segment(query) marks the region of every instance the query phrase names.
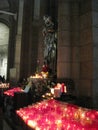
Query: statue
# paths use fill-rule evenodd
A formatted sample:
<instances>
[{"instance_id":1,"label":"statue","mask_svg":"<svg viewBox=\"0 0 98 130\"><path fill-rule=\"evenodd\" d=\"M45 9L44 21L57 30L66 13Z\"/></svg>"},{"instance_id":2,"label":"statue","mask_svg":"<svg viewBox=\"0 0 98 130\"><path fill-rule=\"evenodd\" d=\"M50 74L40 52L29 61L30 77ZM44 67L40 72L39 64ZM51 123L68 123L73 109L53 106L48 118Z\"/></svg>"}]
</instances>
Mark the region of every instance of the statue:
<instances>
[{"instance_id":1,"label":"statue","mask_svg":"<svg viewBox=\"0 0 98 130\"><path fill-rule=\"evenodd\" d=\"M52 18L49 16L45 16L43 17L44 23L43 33L44 39L44 59L47 63L49 65L53 68L55 67L56 57L56 48L57 44L56 46L57 42L56 34L54 28L54 23L52 22Z\"/></svg>"}]
</instances>

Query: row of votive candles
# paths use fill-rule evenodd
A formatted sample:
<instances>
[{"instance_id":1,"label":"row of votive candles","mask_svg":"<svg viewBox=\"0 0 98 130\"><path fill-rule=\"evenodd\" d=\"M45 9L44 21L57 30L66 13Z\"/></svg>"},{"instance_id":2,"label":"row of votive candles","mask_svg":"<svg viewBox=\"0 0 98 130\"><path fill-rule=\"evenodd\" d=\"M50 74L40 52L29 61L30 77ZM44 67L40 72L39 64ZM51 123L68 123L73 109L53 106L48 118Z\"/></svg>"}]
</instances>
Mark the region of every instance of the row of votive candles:
<instances>
[{"instance_id":1,"label":"row of votive candles","mask_svg":"<svg viewBox=\"0 0 98 130\"><path fill-rule=\"evenodd\" d=\"M8 83L0 83L0 88L9 88L10 84Z\"/></svg>"},{"instance_id":2,"label":"row of votive candles","mask_svg":"<svg viewBox=\"0 0 98 130\"><path fill-rule=\"evenodd\" d=\"M38 130L98 130L98 112L94 110L91 110L84 108L79 107L72 104L64 103L57 101L53 99L49 100L46 100L27 107L21 108L20 109L16 111L17 115L30 127L33 129Z\"/></svg>"}]
</instances>

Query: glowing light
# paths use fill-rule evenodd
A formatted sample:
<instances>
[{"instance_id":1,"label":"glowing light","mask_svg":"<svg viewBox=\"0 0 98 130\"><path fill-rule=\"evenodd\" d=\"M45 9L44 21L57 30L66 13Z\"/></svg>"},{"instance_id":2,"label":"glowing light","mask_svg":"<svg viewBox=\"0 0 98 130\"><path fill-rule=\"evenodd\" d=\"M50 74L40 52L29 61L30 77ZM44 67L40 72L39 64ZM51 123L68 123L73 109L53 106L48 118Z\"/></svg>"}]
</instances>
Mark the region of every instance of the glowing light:
<instances>
[{"instance_id":1,"label":"glowing light","mask_svg":"<svg viewBox=\"0 0 98 130\"><path fill-rule=\"evenodd\" d=\"M4 91L4 94L10 96L14 96L14 93L17 92L23 92L23 89L19 88L21 87L16 87L11 89L10 89L6 91Z\"/></svg>"},{"instance_id":2,"label":"glowing light","mask_svg":"<svg viewBox=\"0 0 98 130\"><path fill-rule=\"evenodd\" d=\"M35 121L29 120L27 124L29 124L27 125L33 128L36 128L37 124Z\"/></svg>"},{"instance_id":3,"label":"glowing light","mask_svg":"<svg viewBox=\"0 0 98 130\"><path fill-rule=\"evenodd\" d=\"M22 108L18 110L16 110L16 112L24 121L27 125L36 130L92 130L98 130L98 115L97 111L94 111L87 109L82 108L72 104L64 103L57 101L53 99L49 99L51 100L45 100L43 101L27 107ZM94 118L92 118L92 115L94 115Z\"/></svg>"}]
</instances>

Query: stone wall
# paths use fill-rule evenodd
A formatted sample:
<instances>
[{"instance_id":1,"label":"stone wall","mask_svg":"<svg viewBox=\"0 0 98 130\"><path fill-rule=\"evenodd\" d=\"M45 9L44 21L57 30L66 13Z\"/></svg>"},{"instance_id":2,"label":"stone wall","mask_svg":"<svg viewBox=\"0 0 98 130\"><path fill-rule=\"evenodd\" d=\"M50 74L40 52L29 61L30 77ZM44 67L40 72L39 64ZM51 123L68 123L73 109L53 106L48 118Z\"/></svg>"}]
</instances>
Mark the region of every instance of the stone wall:
<instances>
[{"instance_id":1,"label":"stone wall","mask_svg":"<svg viewBox=\"0 0 98 130\"><path fill-rule=\"evenodd\" d=\"M67 78L71 76L70 73L71 75L70 71L71 63L71 44L70 37L71 33L70 28L71 23L70 20L71 16L70 18L70 3L65 0L58 0L58 40L57 55L57 76L58 78L62 78L67 77Z\"/></svg>"},{"instance_id":2,"label":"stone wall","mask_svg":"<svg viewBox=\"0 0 98 130\"><path fill-rule=\"evenodd\" d=\"M92 82L93 74L92 76L93 72L93 49L92 28L92 4L90 0L86 0L86 1L81 0L80 5L80 74L79 91L79 95L92 96Z\"/></svg>"},{"instance_id":3,"label":"stone wall","mask_svg":"<svg viewBox=\"0 0 98 130\"><path fill-rule=\"evenodd\" d=\"M80 54L79 47L80 49L79 36L79 2L70 0L71 1L65 0L60 0L58 4L59 5L58 10L58 44L57 66L57 77L60 78L70 78L74 79L76 88L75 94L76 92L78 95L79 88L80 64Z\"/></svg>"},{"instance_id":4,"label":"stone wall","mask_svg":"<svg viewBox=\"0 0 98 130\"><path fill-rule=\"evenodd\" d=\"M76 1L71 1L70 5L71 5L70 9L71 17L71 39L70 37L71 41L71 69L70 67L71 71L71 77L75 82L75 91L76 89L75 94L77 94L78 96L79 92L79 87L80 71L80 44L79 39L80 35L79 30L80 32L79 27L80 27L79 23L80 25L79 16L79 5L80 3Z\"/></svg>"},{"instance_id":5,"label":"stone wall","mask_svg":"<svg viewBox=\"0 0 98 130\"><path fill-rule=\"evenodd\" d=\"M92 81L93 86L92 91L93 89L93 102L94 100L93 104L94 102L94 107L98 108L98 0L92 0L92 25L93 35L92 33L93 37L93 49L92 47L93 51L93 83Z\"/></svg>"}]
</instances>

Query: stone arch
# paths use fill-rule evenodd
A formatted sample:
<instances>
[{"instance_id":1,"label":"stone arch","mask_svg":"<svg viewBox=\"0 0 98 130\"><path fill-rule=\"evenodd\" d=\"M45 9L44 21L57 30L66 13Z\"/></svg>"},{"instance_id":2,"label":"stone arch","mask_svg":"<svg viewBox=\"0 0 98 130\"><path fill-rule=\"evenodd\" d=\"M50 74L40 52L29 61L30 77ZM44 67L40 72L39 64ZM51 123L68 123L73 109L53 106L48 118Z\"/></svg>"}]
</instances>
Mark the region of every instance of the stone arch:
<instances>
[{"instance_id":1,"label":"stone arch","mask_svg":"<svg viewBox=\"0 0 98 130\"><path fill-rule=\"evenodd\" d=\"M8 51L9 37L9 27L4 23L0 21L0 74L1 76L5 76L6 79L7 77L7 70L8 56Z\"/></svg>"}]
</instances>

